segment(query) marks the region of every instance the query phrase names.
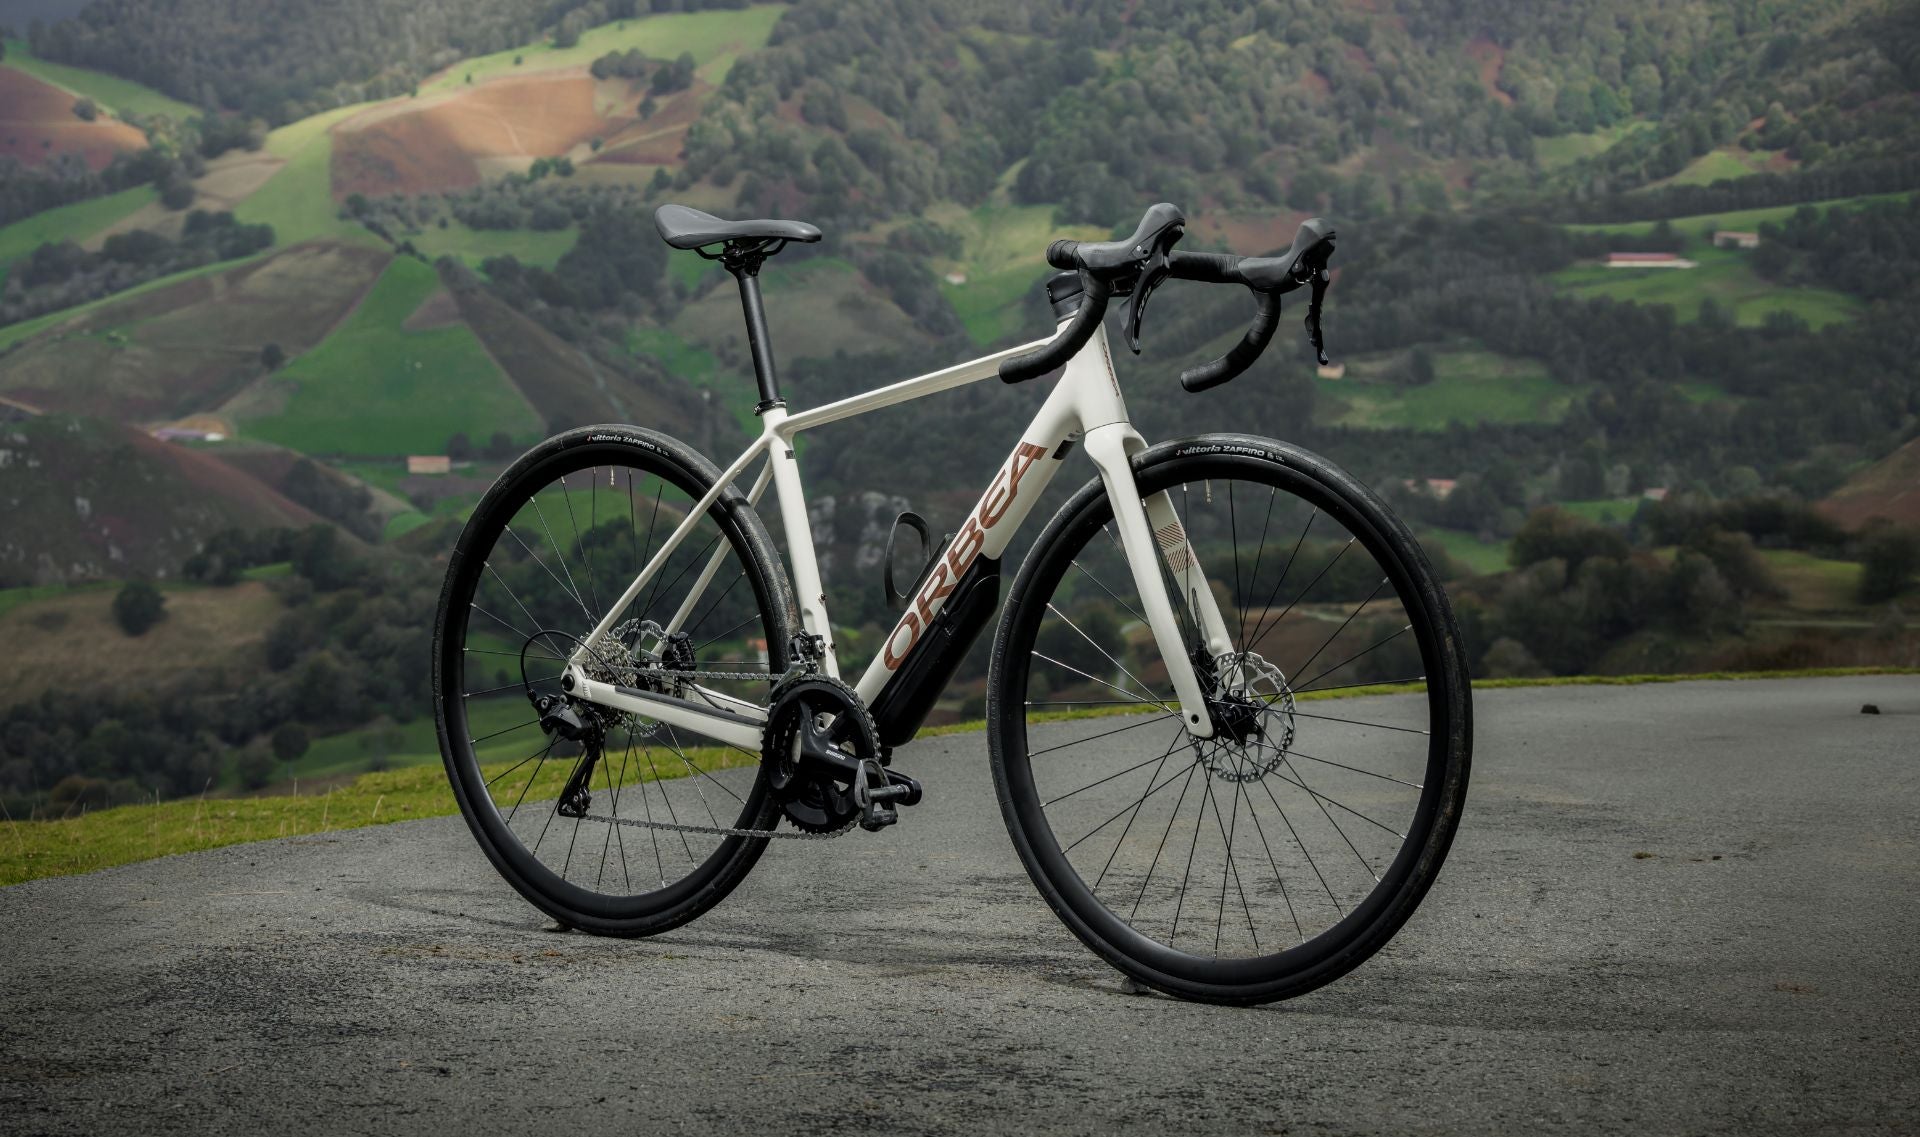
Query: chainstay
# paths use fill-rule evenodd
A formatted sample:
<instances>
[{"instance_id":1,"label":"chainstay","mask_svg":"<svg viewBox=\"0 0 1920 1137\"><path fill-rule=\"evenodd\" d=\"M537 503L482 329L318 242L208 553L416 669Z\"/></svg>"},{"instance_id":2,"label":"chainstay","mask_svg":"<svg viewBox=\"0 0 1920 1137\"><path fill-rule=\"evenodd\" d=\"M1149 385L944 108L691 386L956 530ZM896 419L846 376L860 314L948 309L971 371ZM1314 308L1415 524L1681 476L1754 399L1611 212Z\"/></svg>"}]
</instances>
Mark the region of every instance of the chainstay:
<instances>
[{"instance_id":1,"label":"chainstay","mask_svg":"<svg viewBox=\"0 0 1920 1137\"><path fill-rule=\"evenodd\" d=\"M688 824L662 822L588 814L579 819L615 825L723 836L735 836L760 839L830 840L842 836L853 828L858 818L851 819L839 829L822 833L782 830L759 830L731 827L703 826Z\"/></svg>"}]
</instances>

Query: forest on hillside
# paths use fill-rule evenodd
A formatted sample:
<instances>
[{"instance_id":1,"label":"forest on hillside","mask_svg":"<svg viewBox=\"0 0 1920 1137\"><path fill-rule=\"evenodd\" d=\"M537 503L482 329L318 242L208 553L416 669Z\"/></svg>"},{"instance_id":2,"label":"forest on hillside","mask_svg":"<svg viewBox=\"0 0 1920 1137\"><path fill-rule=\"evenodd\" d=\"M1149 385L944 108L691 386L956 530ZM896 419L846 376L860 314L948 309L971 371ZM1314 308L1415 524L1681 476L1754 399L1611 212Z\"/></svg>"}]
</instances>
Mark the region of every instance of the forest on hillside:
<instances>
[{"instance_id":1,"label":"forest on hillside","mask_svg":"<svg viewBox=\"0 0 1920 1137\"><path fill-rule=\"evenodd\" d=\"M1149 438L1253 427L1331 456L1377 490L1419 534L1456 600L1476 676L1837 665L1905 659L1920 537L1891 523L1841 523L1821 504L1913 447L1919 424L1920 25L1911 6L1866 0L1546 3L1410 0L1361 7L1288 0L801 1L751 12L764 42L728 39L738 0L355 0L280 4L275 27L221 0L97 0L73 20L24 28L33 57L145 84L199 108L190 115L124 113L147 144L110 158L0 156L0 373L6 438L110 447L168 422L190 438L166 453L213 461L198 411L262 449L220 475L275 503L273 515L166 514L167 553L115 561L111 542L62 559L14 533L0 616L50 636L68 614L37 608L85 563L135 580L110 585L166 630L166 602L252 606L258 657L242 698L235 654L138 691L0 704L0 804L30 814L272 781L314 743L386 761L386 733L418 726L422 652L443 552L487 483L538 436L607 419L649 422L726 453L752 429L750 374L731 280L656 239L651 208L678 199L730 216L799 216L824 227L824 242L789 248L763 270L788 397L809 406L1048 332L1039 253L1052 237L1129 230L1149 202L1174 200L1194 221L1184 246L1261 253L1314 213L1339 229L1326 339L1346 378L1317 375L1292 297L1267 357L1229 388L1190 396L1172 376L1232 344L1252 313L1239 291L1174 283L1154 295L1139 359L1116 352L1131 409ZM834 426L803 454L837 619L857 655L893 618L869 565L899 507L948 528L1044 391L984 384L940 396L938 432L908 410ZM386 98L366 119L422 121L409 97L434 72L490 52L512 86L430 90L426 109L528 83L520 64L592 36L563 65L592 105L581 134L465 177L393 194L340 180L323 111ZM715 8L703 43L640 48L609 29L687 8ZM35 499L90 540L113 528L92 492ZM1686 253L1698 270L1631 277L1603 269L1609 252ZM246 322L257 307L307 295L340 318ZM983 662L977 650L942 714L978 716ZM445 452L444 478L402 477L397 455ZM20 418L41 398L86 400L81 418ZM223 188L222 172L252 166L273 176L256 192ZM1757 248L1720 248L1720 228L1752 232Z\"/></svg>"}]
</instances>

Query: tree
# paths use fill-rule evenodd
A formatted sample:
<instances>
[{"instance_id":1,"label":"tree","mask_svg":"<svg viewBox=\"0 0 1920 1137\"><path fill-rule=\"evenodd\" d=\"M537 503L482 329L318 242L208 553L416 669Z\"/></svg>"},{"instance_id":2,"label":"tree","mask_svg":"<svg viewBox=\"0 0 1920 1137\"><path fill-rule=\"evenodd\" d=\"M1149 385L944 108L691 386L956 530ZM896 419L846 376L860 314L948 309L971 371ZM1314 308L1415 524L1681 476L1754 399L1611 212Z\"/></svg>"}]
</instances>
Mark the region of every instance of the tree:
<instances>
[{"instance_id":1,"label":"tree","mask_svg":"<svg viewBox=\"0 0 1920 1137\"><path fill-rule=\"evenodd\" d=\"M257 739L242 749L234 760L234 771L244 789L257 790L267 785L272 779L275 769L274 757L268 746Z\"/></svg>"},{"instance_id":2,"label":"tree","mask_svg":"<svg viewBox=\"0 0 1920 1137\"><path fill-rule=\"evenodd\" d=\"M300 724L293 722L285 722L275 729L271 738L272 751L281 762L291 762L306 754L310 741L307 732Z\"/></svg>"},{"instance_id":3,"label":"tree","mask_svg":"<svg viewBox=\"0 0 1920 1137\"><path fill-rule=\"evenodd\" d=\"M285 361L285 352L278 343L268 343L262 347L259 358L263 367L270 371L277 370Z\"/></svg>"},{"instance_id":4,"label":"tree","mask_svg":"<svg viewBox=\"0 0 1920 1137\"><path fill-rule=\"evenodd\" d=\"M191 181L181 177L167 180L161 187L160 198L162 205L168 209L177 211L186 209L191 206L195 198L195 189Z\"/></svg>"},{"instance_id":5,"label":"tree","mask_svg":"<svg viewBox=\"0 0 1920 1137\"><path fill-rule=\"evenodd\" d=\"M99 113L98 105L89 97L82 97L73 104L72 110L75 116L86 122L93 122L97 120Z\"/></svg>"},{"instance_id":6,"label":"tree","mask_svg":"<svg viewBox=\"0 0 1920 1137\"><path fill-rule=\"evenodd\" d=\"M472 456L472 444L466 432L457 432L449 438L446 444L446 453L449 458L458 461L469 460Z\"/></svg>"},{"instance_id":7,"label":"tree","mask_svg":"<svg viewBox=\"0 0 1920 1137\"><path fill-rule=\"evenodd\" d=\"M491 436L486 446L484 453L487 458L502 459L512 457L515 449L511 436L505 431L495 431Z\"/></svg>"},{"instance_id":8,"label":"tree","mask_svg":"<svg viewBox=\"0 0 1920 1137\"><path fill-rule=\"evenodd\" d=\"M126 583L116 595L112 605L113 614L117 623L128 636L136 637L144 634L165 617L165 597L150 581L134 580Z\"/></svg>"},{"instance_id":9,"label":"tree","mask_svg":"<svg viewBox=\"0 0 1920 1137\"><path fill-rule=\"evenodd\" d=\"M1885 528L1870 535L1864 543L1858 589L1859 600L1864 604L1871 604L1895 598L1906 588L1920 568L1920 531Z\"/></svg>"}]
</instances>

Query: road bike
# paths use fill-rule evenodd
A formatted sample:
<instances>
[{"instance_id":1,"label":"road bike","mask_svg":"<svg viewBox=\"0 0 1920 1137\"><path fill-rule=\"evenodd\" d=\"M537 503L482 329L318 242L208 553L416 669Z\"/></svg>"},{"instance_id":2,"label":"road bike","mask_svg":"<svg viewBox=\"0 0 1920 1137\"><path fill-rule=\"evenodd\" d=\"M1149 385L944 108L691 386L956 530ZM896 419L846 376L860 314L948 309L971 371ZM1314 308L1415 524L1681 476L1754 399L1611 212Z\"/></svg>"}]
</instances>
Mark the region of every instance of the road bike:
<instances>
[{"instance_id":1,"label":"road bike","mask_svg":"<svg viewBox=\"0 0 1920 1137\"><path fill-rule=\"evenodd\" d=\"M1130 423L1104 328L1110 300L1123 297L1122 334L1137 353L1147 299L1167 279L1244 286L1256 302L1252 326L1226 355L1180 376L1187 391L1215 389L1248 369L1275 336L1283 293L1307 289L1306 333L1324 364L1321 312L1336 235L1323 219L1305 221L1285 253L1258 258L1176 251L1185 217L1163 202L1122 241L1052 243L1054 335L810 409L790 411L780 392L758 281L764 263L791 243L819 241L818 228L790 220L725 221L677 204L659 207L655 224L667 244L719 262L737 281L758 389L759 436L724 469L679 440L633 425L588 426L552 437L512 464L482 498L451 553L433 638L436 717L446 766L464 818L494 867L533 905L567 927L622 937L660 934L696 918L735 888L775 838L822 839L887 828L926 795L892 758L919 730L983 628L998 615L985 691L986 741L1002 814L1015 849L1046 903L1090 949L1142 985L1186 999L1248 1005L1295 996L1337 978L1371 956L1404 924L1434 881L1459 821L1471 761L1471 692L1450 603L1415 539L1369 489L1325 459L1273 438L1225 432L1150 445ZM900 614L854 683L842 677L842 632L831 622L794 443L802 432L992 377L1026 383L1059 374L960 528L938 542L912 513L895 522L931 551L905 592L893 588L894 541L886 549L887 588ZM1076 449L1096 473L1045 524L1000 601L1004 554ZM782 557L758 511L771 486L786 544Z\"/></svg>"}]
</instances>

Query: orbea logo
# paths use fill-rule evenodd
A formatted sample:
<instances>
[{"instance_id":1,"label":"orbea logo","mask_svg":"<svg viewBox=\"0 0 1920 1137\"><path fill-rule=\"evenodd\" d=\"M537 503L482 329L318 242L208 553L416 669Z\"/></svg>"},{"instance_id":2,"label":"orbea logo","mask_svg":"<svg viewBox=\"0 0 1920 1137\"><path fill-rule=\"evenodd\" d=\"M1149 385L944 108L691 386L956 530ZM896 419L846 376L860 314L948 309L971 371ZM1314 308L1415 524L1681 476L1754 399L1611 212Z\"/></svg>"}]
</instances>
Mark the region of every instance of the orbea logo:
<instances>
[{"instance_id":1,"label":"orbea logo","mask_svg":"<svg viewBox=\"0 0 1920 1137\"><path fill-rule=\"evenodd\" d=\"M985 532L1002 520L1018 496L1021 479L1032 464L1047 455L1046 448L1022 441L990 485L985 495L934 569L902 619L890 633L882 654L886 668L893 671L903 663L934 617L941 601L951 594L958 581L978 555L985 542Z\"/></svg>"}]
</instances>

